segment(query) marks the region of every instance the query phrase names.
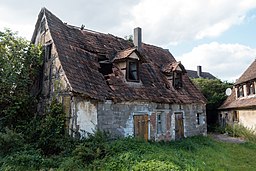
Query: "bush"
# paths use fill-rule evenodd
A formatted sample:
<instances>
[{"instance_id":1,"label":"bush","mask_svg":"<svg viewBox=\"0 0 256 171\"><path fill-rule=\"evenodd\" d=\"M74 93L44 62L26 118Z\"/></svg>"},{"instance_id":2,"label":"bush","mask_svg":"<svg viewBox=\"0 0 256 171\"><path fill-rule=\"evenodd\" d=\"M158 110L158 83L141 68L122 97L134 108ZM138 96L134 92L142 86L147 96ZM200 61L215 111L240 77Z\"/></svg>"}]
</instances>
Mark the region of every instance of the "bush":
<instances>
[{"instance_id":1,"label":"bush","mask_svg":"<svg viewBox=\"0 0 256 171\"><path fill-rule=\"evenodd\" d=\"M175 171L180 170L179 167L171 162L165 161L151 160L147 161L143 160L141 161L132 167L132 170L137 171L145 171L143 170L152 171Z\"/></svg>"},{"instance_id":2,"label":"bush","mask_svg":"<svg viewBox=\"0 0 256 171\"><path fill-rule=\"evenodd\" d=\"M7 128L6 128L4 132L0 132L0 155L4 156L12 153L21 149L24 145L25 141L23 135L15 132Z\"/></svg>"},{"instance_id":3,"label":"bush","mask_svg":"<svg viewBox=\"0 0 256 171\"><path fill-rule=\"evenodd\" d=\"M227 133L231 136L237 137L241 137L245 139L256 143L256 130L245 127L243 125L237 124L233 124L235 125L227 125L225 129Z\"/></svg>"},{"instance_id":4,"label":"bush","mask_svg":"<svg viewBox=\"0 0 256 171\"><path fill-rule=\"evenodd\" d=\"M83 163L88 164L92 162L93 160L97 159L101 159L105 157L109 152L109 148L108 143L107 143L110 139L107 133L99 130L96 130L93 134L89 134L87 138L84 138L80 144L78 145L77 146L73 152L73 156L78 160L82 161Z\"/></svg>"}]
</instances>

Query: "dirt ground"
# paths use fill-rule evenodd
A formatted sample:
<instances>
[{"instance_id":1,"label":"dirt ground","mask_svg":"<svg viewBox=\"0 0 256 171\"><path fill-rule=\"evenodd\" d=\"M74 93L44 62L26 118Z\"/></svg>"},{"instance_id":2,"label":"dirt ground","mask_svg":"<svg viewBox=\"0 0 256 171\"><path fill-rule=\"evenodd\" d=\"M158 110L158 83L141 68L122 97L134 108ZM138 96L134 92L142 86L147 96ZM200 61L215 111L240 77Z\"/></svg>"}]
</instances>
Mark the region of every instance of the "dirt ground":
<instances>
[{"instance_id":1,"label":"dirt ground","mask_svg":"<svg viewBox=\"0 0 256 171\"><path fill-rule=\"evenodd\" d=\"M238 137L232 137L226 134L209 134L209 136L213 137L215 140L224 142L235 143L242 143L247 142L243 139Z\"/></svg>"}]
</instances>

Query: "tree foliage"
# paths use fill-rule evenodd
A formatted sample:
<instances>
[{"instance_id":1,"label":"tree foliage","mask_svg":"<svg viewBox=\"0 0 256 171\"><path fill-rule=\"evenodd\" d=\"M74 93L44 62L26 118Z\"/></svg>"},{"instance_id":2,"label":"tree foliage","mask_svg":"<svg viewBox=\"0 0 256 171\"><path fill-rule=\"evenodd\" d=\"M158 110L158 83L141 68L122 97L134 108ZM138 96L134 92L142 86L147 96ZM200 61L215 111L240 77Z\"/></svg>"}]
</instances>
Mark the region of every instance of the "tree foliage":
<instances>
[{"instance_id":1,"label":"tree foliage","mask_svg":"<svg viewBox=\"0 0 256 171\"><path fill-rule=\"evenodd\" d=\"M227 82L222 82L221 80L217 79L209 79L197 78L192 80L197 86L201 91L206 98L208 102L207 101L207 106L212 109L217 109L223 102L227 97L225 94L225 90L232 87L232 84Z\"/></svg>"},{"instance_id":2,"label":"tree foliage","mask_svg":"<svg viewBox=\"0 0 256 171\"><path fill-rule=\"evenodd\" d=\"M33 83L33 81L38 75L38 71L42 64L42 55L40 46L35 46L24 39L25 38L18 37L16 33L14 33L10 30L7 29L3 32L0 31L0 110L0 124L0 128L7 127L16 127L21 124L19 121L23 120L18 118L29 118L33 114L31 106L35 105L31 95L29 93Z\"/></svg>"}]
</instances>

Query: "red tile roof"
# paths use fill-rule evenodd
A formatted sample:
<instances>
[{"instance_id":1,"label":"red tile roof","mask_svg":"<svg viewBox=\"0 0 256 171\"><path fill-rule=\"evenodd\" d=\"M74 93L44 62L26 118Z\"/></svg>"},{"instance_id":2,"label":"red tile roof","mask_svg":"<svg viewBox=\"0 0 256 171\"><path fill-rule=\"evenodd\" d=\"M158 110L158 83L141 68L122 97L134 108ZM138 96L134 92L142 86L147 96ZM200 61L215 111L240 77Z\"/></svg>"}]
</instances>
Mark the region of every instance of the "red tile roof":
<instances>
[{"instance_id":1,"label":"red tile roof","mask_svg":"<svg viewBox=\"0 0 256 171\"><path fill-rule=\"evenodd\" d=\"M140 72L141 84L127 84L125 78L120 69L113 64L113 73L104 76L103 74L99 72L100 65L98 59L103 56L110 61L115 57L119 59L123 58L133 51L134 45L128 41L110 34L105 34L84 29L84 30L65 24L48 10L44 8L40 12L36 28L39 24L43 15L45 15L51 36L57 50L58 56L68 80L72 88L72 91L94 99L102 100L111 99L115 101L132 101L137 100L154 102L175 103L205 103L206 101L202 94L191 81L186 74L183 77L183 88L178 90L174 89L161 69L164 65L169 64L176 63L176 61L170 52L159 47L142 43L140 54L145 61L140 67ZM36 29L32 41L35 42Z\"/></svg>"}]
</instances>

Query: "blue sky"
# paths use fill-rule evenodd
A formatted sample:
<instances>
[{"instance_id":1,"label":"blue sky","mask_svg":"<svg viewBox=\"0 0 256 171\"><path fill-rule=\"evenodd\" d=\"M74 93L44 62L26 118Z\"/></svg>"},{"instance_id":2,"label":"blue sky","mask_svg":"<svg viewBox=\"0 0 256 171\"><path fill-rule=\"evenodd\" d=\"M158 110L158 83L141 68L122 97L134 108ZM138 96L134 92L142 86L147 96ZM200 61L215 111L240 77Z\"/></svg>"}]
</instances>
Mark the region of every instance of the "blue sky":
<instances>
[{"instance_id":1,"label":"blue sky","mask_svg":"<svg viewBox=\"0 0 256 171\"><path fill-rule=\"evenodd\" d=\"M201 65L204 71L209 72L224 81L234 82L256 58L256 0L193 0L189 1L185 0L124 0L120 1L112 0L77 0L73 1L61 0L25 0L21 1L13 0L0 0L0 30L7 27L14 31L18 31L20 36L30 39L32 35L35 23L39 12L42 7L46 7L64 22L78 26L84 24L86 28L105 33L109 33L120 37L124 37L133 33L133 28L138 27L142 27L143 37L143 42L159 46L169 50L173 54L177 61L181 61L185 68L196 70L197 65Z\"/></svg>"}]
</instances>

